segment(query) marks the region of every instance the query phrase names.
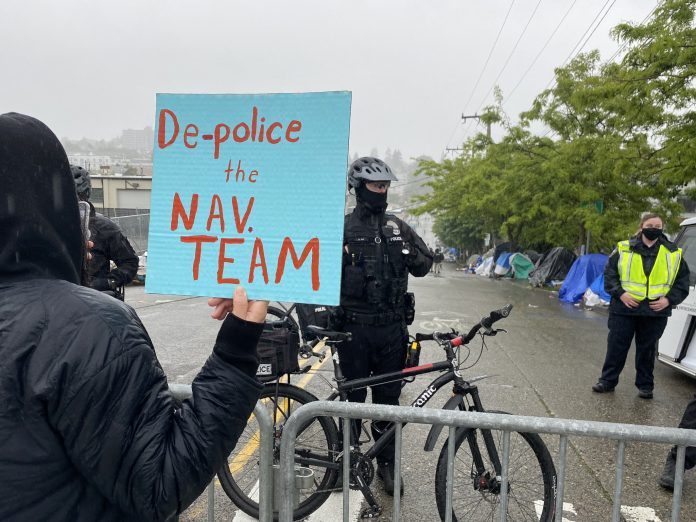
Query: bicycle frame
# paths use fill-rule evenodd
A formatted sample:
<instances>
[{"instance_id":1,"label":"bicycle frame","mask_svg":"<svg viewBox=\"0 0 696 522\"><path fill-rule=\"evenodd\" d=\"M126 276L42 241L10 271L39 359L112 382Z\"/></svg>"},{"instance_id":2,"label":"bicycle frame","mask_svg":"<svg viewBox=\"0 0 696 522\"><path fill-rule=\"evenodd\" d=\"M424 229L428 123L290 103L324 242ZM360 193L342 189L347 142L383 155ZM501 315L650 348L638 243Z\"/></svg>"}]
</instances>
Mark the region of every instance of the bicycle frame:
<instances>
[{"instance_id":1,"label":"bicycle frame","mask_svg":"<svg viewBox=\"0 0 696 522\"><path fill-rule=\"evenodd\" d=\"M412 403L411 407L423 408L441 388L454 381L454 394L458 398L454 406L464 401L466 395L471 397L470 411L485 412L478 391L478 387L463 379L455 363L455 356L451 347L446 347L448 360L425 364L397 371L364 378L346 380L342 373L335 346L331 344L332 359L334 363L334 371L337 382L337 390L331 393L326 400L332 401L338 399L347 400L347 394L352 391L363 388L406 379L419 375L435 372L447 371L447 373L434 379ZM395 438L396 427L393 423L363 456L372 460ZM481 430L485 444L497 475L501 473L502 465L490 430ZM469 438L469 444L479 473L484 473L483 459L476 443L471 437L476 437L473 431ZM433 427L426 443L426 452L430 443L431 447L442 428ZM355 433L355 427L351 425L353 440L359 441L358 433ZM326 466L332 468L339 469L339 464Z\"/></svg>"}]
</instances>

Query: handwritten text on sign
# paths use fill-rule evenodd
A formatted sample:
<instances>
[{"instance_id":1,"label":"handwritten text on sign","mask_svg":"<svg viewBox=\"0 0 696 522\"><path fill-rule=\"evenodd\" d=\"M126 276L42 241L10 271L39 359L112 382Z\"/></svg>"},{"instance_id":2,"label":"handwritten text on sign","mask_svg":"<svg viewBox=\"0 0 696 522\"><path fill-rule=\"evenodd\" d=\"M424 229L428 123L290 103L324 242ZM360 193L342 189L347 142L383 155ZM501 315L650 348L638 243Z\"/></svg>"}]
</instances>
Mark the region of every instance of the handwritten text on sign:
<instances>
[{"instance_id":1,"label":"handwritten text on sign","mask_svg":"<svg viewBox=\"0 0 696 522\"><path fill-rule=\"evenodd\" d=\"M350 101L350 93L328 93L255 95L157 95L157 122L147 282L149 292L197 295L231 295L230 285L244 284L252 298L331 304L337 304L340 287L340 264Z\"/></svg>"}]
</instances>

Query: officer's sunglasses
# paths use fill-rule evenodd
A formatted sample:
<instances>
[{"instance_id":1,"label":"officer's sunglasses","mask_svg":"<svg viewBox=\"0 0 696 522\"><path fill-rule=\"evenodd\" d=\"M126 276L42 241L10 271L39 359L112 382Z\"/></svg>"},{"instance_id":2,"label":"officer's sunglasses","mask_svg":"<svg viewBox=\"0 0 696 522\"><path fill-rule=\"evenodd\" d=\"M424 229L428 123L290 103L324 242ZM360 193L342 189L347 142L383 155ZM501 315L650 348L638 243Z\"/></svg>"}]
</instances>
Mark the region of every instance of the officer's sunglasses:
<instances>
[{"instance_id":1,"label":"officer's sunglasses","mask_svg":"<svg viewBox=\"0 0 696 522\"><path fill-rule=\"evenodd\" d=\"M390 186L391 182L389 181L378 181L374 182L367 182L367 185L371 188L377 189L380 190L388 189Z\"/></svg>"}]
</instances>

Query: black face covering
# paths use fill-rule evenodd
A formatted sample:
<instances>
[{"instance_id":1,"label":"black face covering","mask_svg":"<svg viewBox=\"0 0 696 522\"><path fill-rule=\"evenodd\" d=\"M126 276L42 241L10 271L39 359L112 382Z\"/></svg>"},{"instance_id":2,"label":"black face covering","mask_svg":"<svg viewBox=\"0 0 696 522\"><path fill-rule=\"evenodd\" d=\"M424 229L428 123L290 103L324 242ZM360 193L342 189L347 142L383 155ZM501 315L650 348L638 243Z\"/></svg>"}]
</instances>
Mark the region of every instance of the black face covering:
<instances>
[{"instance_id":1,"label":"black face covering","mask_svg":"<svg viewBox=\"0 0 696 522\"><path fill-rule=\"evenodd\" d=\"M356 198L359 204L361 204L372 213L376 214L385 213L387 206L387 192L382 193L380 192L372 192L362 183L356 190Z\"/></svg>"},{"instance_id":2,"label":"black face covering","mask_svg":"<svg viewBox=\"0 0 696 522\"><path fill-rule=\"evenodd\" d=\"M657 239L661 236L663 232L661 229L653 228L646 228L641 230L643 234L648 240L652 241Z\"/></svg>"}]
</instances>

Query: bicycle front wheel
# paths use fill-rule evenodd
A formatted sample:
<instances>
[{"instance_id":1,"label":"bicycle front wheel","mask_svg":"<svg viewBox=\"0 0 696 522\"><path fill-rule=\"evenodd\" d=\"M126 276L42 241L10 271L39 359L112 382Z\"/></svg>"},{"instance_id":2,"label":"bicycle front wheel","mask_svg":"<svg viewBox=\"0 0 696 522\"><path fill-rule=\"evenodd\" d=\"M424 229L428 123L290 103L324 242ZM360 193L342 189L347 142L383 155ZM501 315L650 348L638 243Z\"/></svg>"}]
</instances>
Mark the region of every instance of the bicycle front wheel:
<instances>
[{"instance_id":1,"label":"bicycle front wheel","mask_svg":"<svg viewBox=\"0 0 696 522\"><path fill-rule=\"evenodd\" d=\"M508 472L508 520L552 522L554 517L556 477L554 464L547 448L542 439L537 434L512 432L510 436L510 450ZM493 463L485 444L482 431L478 429L458 429L456 435L453 481L452 522L499 520L500 516L500 482L495 471ZM437 465L435 485L437 506L441 519L445 521L447 476L448 440L442 448ZM502 463L503 447L503 431L491 431L499 457Z\"/></svg>"},{"instance_id":2,"label":"bicycle front wheel","mask_svg":"<svg viewBox=\"0 0 696 522\"><path fill-rule=\"evenodd\" d=\"M319 417L312 420L298 431L295 453L296 464L311 468L314 473L314 481L311 488L301 490L298 507L294 512L293 520L299 520L309 515L321 506L329 496L338 478L338 470L327 468L326 464L334 462L338 454L339 438L335 423L330 417ZM260 432L256 417L252 414L233 452L218 473L221 484L225 492L235 505L250 516L258 518L259 512L259 468ZM273 420L273 452L274 464L278 463L283 426L293 411L305 404L317 400L315 396L298 387L282 383L268 383L262 390L260 401L267 409ZM277 521L277 511L273 518Z\"/></svg>"}]
</instances>

